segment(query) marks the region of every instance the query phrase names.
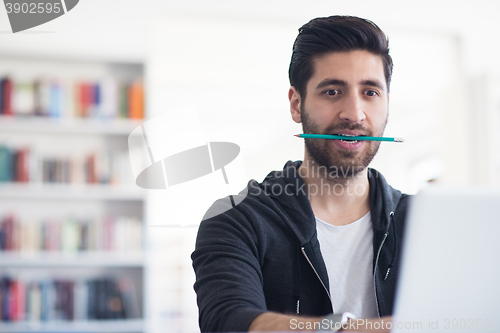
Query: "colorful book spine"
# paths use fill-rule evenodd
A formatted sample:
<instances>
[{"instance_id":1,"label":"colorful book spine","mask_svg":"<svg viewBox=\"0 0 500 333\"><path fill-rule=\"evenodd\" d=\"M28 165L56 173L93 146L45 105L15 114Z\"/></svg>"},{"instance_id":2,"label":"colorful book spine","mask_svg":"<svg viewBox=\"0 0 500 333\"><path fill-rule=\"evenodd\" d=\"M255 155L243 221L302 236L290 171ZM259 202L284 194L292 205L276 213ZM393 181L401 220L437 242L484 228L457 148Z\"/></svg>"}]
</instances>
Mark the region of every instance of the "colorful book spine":
<instances>
[{"instance_id":1,"label":"colorful book spine","mask_svg":"<svg viewBox=\"0 0 500 333\"><path fill-rule=\"evenodd\" d=\"M24 281L11 276L0 276L0 322L46 322L84 320L104 320L137 319L141 317L141 313L138 300L133 283L129 278L123 277L119 279L105 278L98 278L86 280L52 279Z\"/></svg>"},{"instance_id":2,"label":"colorful book spine","mask_svg":"<svg viewBox=\"0 0 500 333\"><path fill-rule=\"evenodd\" d=\"M0 77L0 115L29 116L40 116L56 118L68 117L95 118L111 119L115 118L144 119L144 86L140 80L127 82L112 78L108 78L93 82L87 81L77 81L71 82L55 79L41 78L31 81L17 81L9 77Z\"/></svg>"},{"instance_id":3,"label":"colorful book spine","mask_svg":"<svg viewBox=\"0 0 500 333\"><path fill-rule=\"evenodd\" d=\"M144 94L143 87L142 83L138 82L134 82L129 89L129 117L132 119L142 119L144 115Z\"/></svg>"},{"instance_id":4,"label":"colorful book spine","mask_svg":"<svg viewBox=\"0 0 500 333\"><path fill-rule=\"evenodd\" d=\"M2 96L1 100L2 102L0 110L0 114L5 115L13 115L12 104L13 86L13 82L10 78L6 77L2 79L1 89L0 94L1 92Z\"/></svg>"},{"instance_id":5,"label":"colorful book spine","mask_svg":"<svg viewBox=\"0 0 500 333\"><path fill-rule=\"evenodd\" d=\"M27 147L16 148L0 144L0 182L18 182L22 183L33 182L74 184L78 183L97 184L111 184L116 185L125 184L129 185L133 184L133 179L128 160L128 151L119 151L96 153L89 154L85 157L74 156L70 157L45 157L34 150Z\"/></svg>"},{"instance_id":6,"label":"colorful book spine","mask_svg":"<svg viewBox=\"0 0 500 333\"><path fill-rule=\"evenodd\" d=\"M43 219L39 221L25 220L9 213L9 215L0 216L0 251L31 252L50 252L71 253L92 251L126 253L140 252L142 248L142 223L138 218L121 216L117 217L111 216L104 216L98 219L91 220L87 219L78 219L71 217L59 220L51 219Z\"/></svg>"},{"instance_id":7,"label":"colorful book spine","mask_svg":"<svg viewBox=\"0 0 500 333\"><path fill-rule=\"evenodd\" d=\"M8 182L13 180L13 175L14 165L13 158L14 160L13 151L9 147L0 145L0 182Z\"/></svg>"}]
</instances>

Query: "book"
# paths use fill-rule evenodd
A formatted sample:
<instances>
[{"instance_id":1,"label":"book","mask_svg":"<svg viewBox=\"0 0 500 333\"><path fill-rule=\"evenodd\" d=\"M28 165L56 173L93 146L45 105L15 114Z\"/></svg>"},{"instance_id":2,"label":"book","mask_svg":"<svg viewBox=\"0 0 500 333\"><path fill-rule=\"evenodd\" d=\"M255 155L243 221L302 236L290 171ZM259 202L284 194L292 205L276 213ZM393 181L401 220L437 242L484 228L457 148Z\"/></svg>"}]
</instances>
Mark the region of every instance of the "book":
<instances>
[{"instance_id":1,"label":"book","mask_svg":"<svg viewBox=\"0 0 500 333\"><path fill-rule=\"evenodd\" d=\"M123 304L124 310L124 317L130 319L140 318L141 314L138 304L137 296L135 290L133 282L129 278L125 277L120 277L117 282Z\"/></svg>"},{"instance_id":2,"label":"book","mask_svg":"<svg viewBox=\"0 0 500 333\"><path fill-rule=\"evenodd\" d=\"M73 316L74 320L88 320L88 312L87 314L88 304L89 292L87 283L82 278L74 282L73 301Z\"/></svg>"},{"instance_id":3,"label":"book","mask_svg":"<svg viewBox=\"0 0 500 333\"><path fill-rule=\"evenodd\" d=\"M2 98L2 102L0 114L5 115L13 115L12 103L13 87L13 82L11 78L5 77L2 81L2 87L1 85L2 91L1 90Z\"/></svg>"},{"instance_id":4,"label":"book","mask_svg":"<svg viewBox=\"0 0 500 333\"><path fill-rule=\"evenodd\" d=\"M3 85L4 80L1 76L0 78L0 115L2 115L3 111L3 98L4 100L3 93Z\"/></svg>"},{"instance_id":5,"label":"book","mask_svg":"<svg viewBox=\"0 0 500 333\"><path fill-rule=\"evenodd\" d=\"M27 297L26 316L26 320L30 322L37 322L41 320L42 316L42 295L40 285L38 282L30 282L27 288Z\"/></svg>"},{"instance_id":6,"label":"book","mask_svg":"<svg viewBox=\"0 0 500 333\"><path fill-rule=\"evenodd\" d=\"M19 217L11 212L0 217L0 251L35 252L49 252L72 253L91 251L99 251L125 253L133 252L137 253L142 251L142 222L137 217L121 216L101 216L94 219L69 217L57 219L42 219L38 221Z\"/></svg>"},{"instance_id":7,"label":"book","mask_svg":"<svg viewBox=\"0 0 500 333\"><path fill-rule=\"evenodd\" d=\"M60 84L56 82L51 82L48 88L49 90L49 97L47 115L53 118L60 118L63 112L64 104L62 88Z\"/></svg>"},{"instance_id":8,"label":"book","mask_svg":"<svg viewBox=\"0 0 500 333\"><path fill-rule=\"evenodd\" d=\"M15 115L20 116L29 116L34 115L35 105L35 88L33 82L14 82L14 87L12 101L12 110Z\"/></svg>"},{"instance_id":9,"label":"book","mask_svg":"<svg viewBox=\"0 0 500 333\"><path fill-rule=\"evenodd\" d=\"M119 88L118 84L116 80L112 78L107 78L100 81L99 84L101 90L100 101L99 107L100 117L107 119L117 118L119 113L119 102L120 98L119 93Z\"/></svg>"},{"instance_id":10,"label":"book","mask_svg":"<svg viewBox=\"0 0 500 333\"><path fill-rule=\"evenodd\" d=\"M120 87L120 110L119 114L121 118L128 118L130 117L129 108L129 90L130 92L129 84L125 83L122 83Z\"/></svg>"},{"instance_id":11,"label":"book","mask_svg":"<svg viewBox=\"0 0 500 333\"><path fill-rule=\"evenodd\" d=\"M129 117L132 119L142 119L144 115L144 92L142 83L138 82L133 82L129 89Z\"/></svg>"},{"instance_id":12,"label":"book","mask_svg":"<svg viewBox=\"0 0 500 333\"><path fill-rule=\"evenodd\" d=\"M75 81L44 77L39 77L31 81L16 81L9 77L0 77L0 115L29 116L37 116L57 118L69 118L73 117L86 118L113 119L117 118L144 119L144 87L141 80L129 81L123 81L116 78L110 77L93 81Z\"/></svg>"},{"instance_id":13,"label":"book","mask_svg":"<svg viewBox=\"0 0 500 333\"><path fill-rule=\"evenodd\" d=\"M138 301L133 283L128 277L115 278L109 277L99 277L91 279L38 279L34 278L30 281L25 281L8 276L0 276L0 322L42 322L84 320L103 320L136 319L141 317Z\"/></svg>"},{"instance_id":14,"label":"book","mask_svg":"<svg viewBox=\"0 0 500 333\"><path fill-rule=\"evenodd\" d=\"M11 280L7 277L0 277L0 294L2 295L1 300L1 321L9 321L10 319L10 286Z\"/></svg>"},{"instance_id":15,"label":"book","mask_svg":"<svg viewBox=\"0 0 500 333\"><path fill-rule=\"evenodd\" d=\"M2 145L0 145L0 182L9 182L13 180L13 176L14 160L13 151L9 147Z\"/></svg>"}]
</instances>

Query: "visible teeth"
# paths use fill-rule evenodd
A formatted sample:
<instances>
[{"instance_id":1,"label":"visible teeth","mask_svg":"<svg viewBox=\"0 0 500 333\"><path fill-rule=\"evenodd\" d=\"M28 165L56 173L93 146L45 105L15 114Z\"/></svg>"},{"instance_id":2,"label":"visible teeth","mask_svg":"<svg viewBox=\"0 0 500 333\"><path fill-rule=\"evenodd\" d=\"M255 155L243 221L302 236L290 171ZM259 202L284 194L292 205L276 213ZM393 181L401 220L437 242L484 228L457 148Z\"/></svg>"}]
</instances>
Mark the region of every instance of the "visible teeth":
<instances>
[{"instance_id":1,"label":"visible teeth","mask_svg":"<svg viewBox=\"0 0 500 333\"><path fill-rule=\"evenodd\" d=\"M341 141L349 143L355 143L359 141L360 140L344 140L340 139L340 141ZM339 134L337 135L348 137L356 136L357 135L347 134Z\"/></svg>"},{"instance_id":2,"label":"visible teeth","mask_svg":"<svg viewBox=\"0 0 500 333\"><path fill-rule=\"evenodd\" d=\"M355 143L359 141L357 140L343 140L341 139L339 140L344 142L351 143ZM356 135L346 134L339 134L339 135L347 137L355 136Z\"/></svg>"}]
</instances>

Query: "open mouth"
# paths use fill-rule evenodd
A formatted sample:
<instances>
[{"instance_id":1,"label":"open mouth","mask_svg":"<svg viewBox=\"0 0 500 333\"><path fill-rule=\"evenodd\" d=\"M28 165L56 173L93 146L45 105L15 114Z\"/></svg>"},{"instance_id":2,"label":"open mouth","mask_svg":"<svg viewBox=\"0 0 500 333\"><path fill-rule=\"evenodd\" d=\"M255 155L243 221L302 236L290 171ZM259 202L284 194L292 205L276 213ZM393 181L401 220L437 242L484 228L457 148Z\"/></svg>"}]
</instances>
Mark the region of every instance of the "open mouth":
<instances>
[{"instance_id":1,"label":"open mouth","mask_svg":"<svg viewBox=\"0 0 500 333\"><path fill-rule=\"evenodd\" d=\"M346 137L346 139L341 139L339 140L345 142L350 143L356 143L361 140L358 140L348 139L348 137L357 137L357 135L343 134L335 134L341 136Z\"/></svg>"}]
</instances>

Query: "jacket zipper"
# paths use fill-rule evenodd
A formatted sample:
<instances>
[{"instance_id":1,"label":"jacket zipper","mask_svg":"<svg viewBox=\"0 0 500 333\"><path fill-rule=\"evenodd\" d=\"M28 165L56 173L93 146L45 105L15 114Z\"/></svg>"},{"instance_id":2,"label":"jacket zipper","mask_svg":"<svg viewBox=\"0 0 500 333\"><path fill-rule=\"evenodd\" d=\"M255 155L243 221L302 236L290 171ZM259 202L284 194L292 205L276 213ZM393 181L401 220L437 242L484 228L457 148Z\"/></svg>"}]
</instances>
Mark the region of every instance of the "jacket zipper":
<instances>
[{"instance_id":1,"label":"jacket zipper","mask_svg":"<svg viewBox=\"0 0 500 333\"><path fill-rule=\"evenodd\" d=\"M388 233L387 231L384 235L384 237L378 250L376 259L375 263L374 274L374 288L376 304L377 312L378 317L380 318L380 314L378 301L378 297L376 287L376 274L378 263L380 253L384 243L388 235Z\"/></svg>"},{"instance_id":2,"label":"jacket zipper","mask_svg":"<svg viewBox=\"0 0 500 333\"><path fill-rule=\"evenodd\" d=\"M304 256L312 268L314 272L318 278L326 292L332 305L333 314L334 312L335 314L335 309L333 309L333 305L330 294L328 290L317 272L315 268L309 259L305 251L304 247L301 247L301 250Z\"/></svg>"},{"instance_id":3,"label":"jacket zipper","mask_svg":"<svg viewBox=\"0 0 500 333\"><path fill-rule=\"evenodd\" d=\"M387 230L386 232L378 250L376 259L375 263L374 274L374 288L377 314L380 319L380 314L378 301L378 297L376 287L376 274L378 263L380 253L383 246L388 235L388 234ZM304 256L308 262L321 283L327 294L332 304L333 313L335 313L335 309L333 309L333 303L332 303L330 294L325 285L321 279L314 266L313 266L306 253L304 247L301 247L301 250ZM297 312L298 310L299 302L297 302ZM386 277L388 273L389 272L387 272ZM393 214L392 211L391 214Z\"/></svg>"}]
</instances>

